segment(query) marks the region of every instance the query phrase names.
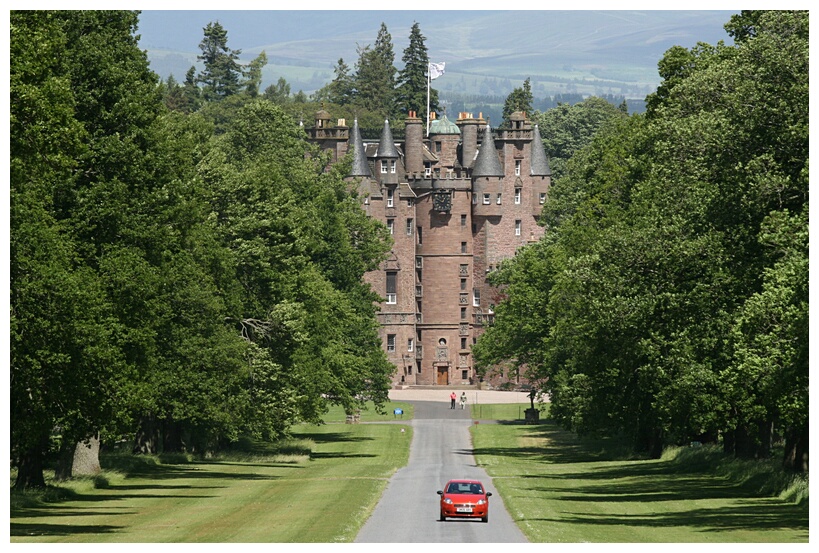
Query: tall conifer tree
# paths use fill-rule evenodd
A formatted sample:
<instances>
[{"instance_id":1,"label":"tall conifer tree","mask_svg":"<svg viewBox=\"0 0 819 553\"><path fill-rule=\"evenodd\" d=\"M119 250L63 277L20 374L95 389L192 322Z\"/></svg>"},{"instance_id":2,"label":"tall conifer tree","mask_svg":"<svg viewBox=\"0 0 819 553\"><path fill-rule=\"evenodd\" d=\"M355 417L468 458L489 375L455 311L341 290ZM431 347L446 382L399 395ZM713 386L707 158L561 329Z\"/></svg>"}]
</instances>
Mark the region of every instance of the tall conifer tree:
<instances>
[{"instance_id":1,"label":"tall conifer tree","mask_svg":"<svg viewBox=\"0 0 819 553\"><path fill-rule=\"evenodd\" d=\"M361 108L378 114L383 117L389 117L393 115L395 103L395 79L396 69L394 65L394 53L391 37L385 24L382 23L374 45L358 48L359 58L356 67L355 88L356 86L355 103Z\"/></svg>"},{"instance_id":2,"label":"tall conifer tree","mask_svg":"<svg viewBox=\"0 0 819 553\"><path fill-rule=\"evenodd\" d=\"M400 114L405 115L410 111L416 111L422 118L426 118L427 100L427 74L429 59L425 42L425 38L421 33L419 25L416 21L411 28L409 45L403 52L402 60L406 66L399 72L397 83L397 107ZM438 91L430 88L429 95L430 111L438 111Z\"/></svg>"},{"instance_id":3,"label":"tall conifer tree","mask_svg":"<svg viewBox=\"0 0 819 553\"><path fill-rule=\"evenodd\" d=\"M242 50L232 50L227 46L228 38L227 31L217 22L211 22L204 29L204 37L199 46L203 53L196 58L204 63L204 70L197 76L197 81L203 85L203 95L206 101L220 100L228 96L238 93L241 89L240 79L243 75L243 70L237 60Z\"/></svg>"}]
</instances>

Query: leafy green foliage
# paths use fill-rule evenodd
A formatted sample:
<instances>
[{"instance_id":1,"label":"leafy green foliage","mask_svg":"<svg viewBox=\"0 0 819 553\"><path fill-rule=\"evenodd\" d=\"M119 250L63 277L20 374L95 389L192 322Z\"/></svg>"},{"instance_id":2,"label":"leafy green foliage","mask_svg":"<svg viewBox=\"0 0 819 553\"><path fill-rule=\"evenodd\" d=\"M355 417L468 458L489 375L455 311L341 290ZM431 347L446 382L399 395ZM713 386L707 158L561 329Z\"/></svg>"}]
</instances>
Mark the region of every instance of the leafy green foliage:
<instances>
[{"instance_id":1,"label":"leafy green foliage","mask_svg":"<svg viewBox=\"0 0 819 553\"><path fill-rule=\"evenodd\" d=\"M98 433L104 441L136 436L136 447L143 451L210 451L246 435L275 439L300 419L318 422L328 400L350 408L365 401L385 402L392 367L381 350L374 311L375 295L362 282L363 273L374 268L386 251L386 230L367 218L343 180L343 168L325 172L326 159L308 146L298 124L270 102L237 93L214 73L208 102L198 111L195 77L190 71L182 88L170 79L160 84L136 42L136 12L12 12L10 213L11 339L11 446L20 488L44 485L43 464L52 436L68 447ZM226 35L213 26L212 38L220 38L224 51Z\"/></svg>"},{"instance_id":2,"label":"leafy green foliage","mask_svg":"<svg viewBox=\"0 0 819 553\"><path fill-rule=\"evenodd\" d=\"M496 323L480 341L474 355L483 367L512 358L531 378L545 382L553 403L551 414L568 428L581 432L623 436L637 448L658 456L664 445L721 439L726 451L750 458L769 455L772 428L782 431L789 441L786 461L797 470L803 470L807 422L807 283L808 36L806 12L755 12L750 30L736 46L699 44L691 50L673 47L659 65L664 79L645 117L611 117L587 146L575 152L550 194L541 219L548 229L546 237L500 267L492 282L503 287L509 299L497 307Z\"/></svg>"},{"instance_id":3,"label":"leafy green foliage","mask_svg":"<svg viewBox=\"0 0 819 553\"><path fill-rule=\"evenodd\" d=\"M576 153L589 144L595 133L610 120L624 117L628 115L600 97L590 97L577 104L560 104L556 107L533 116L538 125L552 173L552 180L556 181L565 175L567 162Z\"/></svg>"}]
</instances>

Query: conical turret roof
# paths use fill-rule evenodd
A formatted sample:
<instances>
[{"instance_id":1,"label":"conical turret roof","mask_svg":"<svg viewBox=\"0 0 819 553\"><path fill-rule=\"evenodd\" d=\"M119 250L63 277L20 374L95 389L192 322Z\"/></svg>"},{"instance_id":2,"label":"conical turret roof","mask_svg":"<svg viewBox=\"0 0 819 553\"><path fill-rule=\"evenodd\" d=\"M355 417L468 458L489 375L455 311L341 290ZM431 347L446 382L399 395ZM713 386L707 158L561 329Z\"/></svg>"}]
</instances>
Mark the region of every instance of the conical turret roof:
<instances>
[{"instance_id":1,"label":"conical turret roof","mask_svg":"<svg viewBox=\"0 0 819 553\"><path fill-rule=\"evenodd\" d=\"M388 120L385 120L376 155L379 158L398 158L399 155L394 143Z\"/></svg>"},{"instance_id":2,"label":"conical turret roof","mask_svg":"<svg viewBox=\"0 0 819 553\"><path fill-rule=\"evenodd\" d=\"M494 176L503 177L504 173L494 143L490 127L487 126L484 132L484 137L479 150L472 173L472 177L489 177Z\"/></svg>"},{"instance_id":3,"label":"conical turret roof","mask_svg":"<svg viewBox=\"0 0 819 553\"><path fill-rule=\"evenodd\" d=\"M369 166L364 145L361 136L357 118L355 119L352 131L352 145L353 157L351 170L349 176L358 177L371 177L372 175Z\"/></svg>"},{"instance_id":4,"label":"conical turret roof","mask_svg":"<svg viewBox=\"0 0 819 553\"><path fill-rule=\"evenodd\" d=\"M549 162L545 152L538 125L535 125L534 130L534 136L532 144L531 163L531 175L536 176L550 176L551 174Z\"/></svg>"}]
</instances>

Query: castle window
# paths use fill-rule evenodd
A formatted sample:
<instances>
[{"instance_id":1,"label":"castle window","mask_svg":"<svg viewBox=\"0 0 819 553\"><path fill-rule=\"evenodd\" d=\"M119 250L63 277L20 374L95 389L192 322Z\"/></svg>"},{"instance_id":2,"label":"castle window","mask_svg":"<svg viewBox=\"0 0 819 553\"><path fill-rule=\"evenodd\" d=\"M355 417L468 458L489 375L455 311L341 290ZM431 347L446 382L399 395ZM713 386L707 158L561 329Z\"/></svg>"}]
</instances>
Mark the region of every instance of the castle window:
<instances>
[{"instance_id":1,"label":"castle window","mask_svg":"<svg viewBox=\"0 0 819 553\"><path fill-rule=\"evenodd\" d=\"M473 290L473 306L480 306L480 289L476 288L474 289Z\"/></svg>"},{"instance_id":2,"label":"castle window","mask_svg":"<svg viewBox=\"0 0 819 553\"><path fill-rule=\"evenodd\" d=\"M468 369L463 369L462 372L462 378L463 380L467 380L468 378Z\"/></svg>"},{"instance_id":3,"label":"castle window","mask_svg":"<svg viewBox=\"0 0 819 553\"><path fill-rule=\"evenodd\" d=\"M467 253L467 242L461 242L461 253Z\"/></svg>"},{"instance_id":4,"label":"castle window","mask_svg":"<svg viewBox=\"0 0 819 553\"><path fill-rule=\"evenodd\" d=\"M501 205L501 200L502 196L499 192L499 194L497 194L496 203L497 205Z\"/></svg>"},{"instance_id":5,"label":"castle window","mask_svg":"<svg viewBox=\"0 0 819 553\"><path fill-rule=\"evenodd\" d=\"M467 308L463 307L461 308L460 309L460 316L461 320L465 320L467 317Z\"/></svg>"},{"instance_id":6,"label":"castle window","mask_svg":"<svg viewBox=\"0 0 819 553\"><path fill-rule=\"evenodd\" d=\"M396 272L391 271L386 273L386 292L387 304L397 304L397 288L396 284L397 274Z\"/></svg>"},{"instance_id":7,"label":"castle window","mask_svg":"<svg viewBox=\"0 0 819 553\"><path fill-rule=\"evenodd\" d=\"M391 160L390 165L390 173L395 174L396 172L396 162L395 160Z\"/></svg>"},{"instance_id":8,"label":"castle window","mask_svg":"<svg viewBox=\"0 0 819 553\"><path fill-rule=\"evenodd\" d=\"M439 153L441 152L442 146L442 142L440 141L436 141L435 144L435 151Z\"/></svg>"},{"instance_id":9,"label":"castle window","mask_svg":"<svg viewBox=\"0 0 819 553\"><path fill-rule=\"evenodd\" d=\"M521 202L521 189L516 187L515 192L515 196L514 203L518 206Z\"/></svg>"},{"instance_id":10,"label":"castle window","mask_svg":"<svg viewBox=\"0 0 819 553\"><path fill-rule=\"evenodd\" d=\"M420 245L422 245L422 228L423 227L419 226L417 228L417 243Z\"/></svg>"},{"instance_id":11,"label":"castle window","mask_svg":"<svg viewBox=\"0 0 819 553\"><path fill-rule=\"evenodd\" d=\"M521 160L516 160L515 163L515 174L516 176L520 176L521 172Z\"/></svg>"},{"instance_id":12,"label":"castle window","mask_svg":"<svg viewBox=\"0 0 819 553\"><path fill-rule=\"evenodd\" d=\"M463 227L465 227L467 223L467 215L465 214L461 214L460 219L462 228Z\"/></svg>"},{"instance_id":13,"label":"castle window","mask_svg":"<svg viewBox=\"0 0 819 553\"><path fill-rule=\"evenodd\" d=\"M429 178L431 176L432 170L429 164L425 165L424 174L425 178Z\"/></svg>"},{"instance_id":14,"label":"castle window","mask_svg":"<svg viewBox=\"0 0 819 553\"><path fill-rule=\"evenodd\" d=\"M545 204L546 194L547 193L541 192L539 195L539 202L541 205Z\"/></svg>"},{"instance_id":15,"label":"castle window","mask_svg":"<svg viewBox=\"0 0 819 553\"><path fill-rule=\"evenodd\" d=\"M490 194L486 193L484 194L483 195L483 204L485 205L489 205L490 203Z\"/></svg>"},{"instance_id":16,"label":"castle window","mask_svg":"<svg viewBox=\"0 0 819 553\"><path fill-rule=\"evenodd\" d=\"M387 192L387 196L386 207L394 207L394 189L388 187Z\"/></svg>"},{"instance_id":17,"label":"castle window","mask_svg":"<svg viewBox=\"0 0 819 553\"><path fill-rule=\"evenodd\" d=\"M387 337L387 351L390 352L395 352L396 346L396 335L394 334L388 334Z\"/></svg>"},{"instance_id":18,"label":"castle window","mask_svg":"<svg viewBox=\"0 0 819 553\"><path fill-rule=\"evenodd\" d=\"M515 223L515 234L516 236L520 236L521 234L521 220L516 220Z\"/></svg>"},{"instance_id":19,"label":"castle window","mask_svg":"<svg viewBox=\"0 0 819 553\"><path fill-rule=\"evenodd\" d=\"M461 337L460 340L460 347L462 350L467 348L467 338L465 337Z\"/></svg>"},{"instance_id":20,"label":"castle window","mask_svg":"<svg viewBox=\"0 0 819 553\"><path fill-rule=\"evenodd\" d=\"M386 224L389 231L390 235L394 235L394 219L390 219L392 218L386 220Z\"/></svg>"},{"instance_id":21,"label":"castle window","mask_svg":"<svg viewBox=\"0 0 819 553\"><path fill-rule=\"evenodd\" d=\"M407 218L406 223L406 234L410 237L413 233L414 224L414 220L411 218Z\"/></svg>"},{"instance_id":22,"label":"castle window","mask_svg":"<svg viewBox=\"0 0 819 553\"><path fill-rule=\"evenodd\" d=\"M407 351L409 352L413 352L414 350L414 342L413 338L408 338L407 343Z\"/></svg>"},{"instance_id":23,"label":"castle window","mask_svg":"<svg viewBox=\"0 0 819 553\"><path fill-rule=\"evenodd\" d=\"M387 162L386 160L382 160L380 166L381 164L381 174L387 174Z\"/></svg>"},{"instance_id":24,"label":"castle window","mask_svg":"<svg viewBox=\"0 0 819 553\"><path fill-rule=\"evenodd\" d=\"M465 278L461 278L460 281L460 287L461 291L465 291L466 289L467 279Z\"/></svg>"}]
</instances>

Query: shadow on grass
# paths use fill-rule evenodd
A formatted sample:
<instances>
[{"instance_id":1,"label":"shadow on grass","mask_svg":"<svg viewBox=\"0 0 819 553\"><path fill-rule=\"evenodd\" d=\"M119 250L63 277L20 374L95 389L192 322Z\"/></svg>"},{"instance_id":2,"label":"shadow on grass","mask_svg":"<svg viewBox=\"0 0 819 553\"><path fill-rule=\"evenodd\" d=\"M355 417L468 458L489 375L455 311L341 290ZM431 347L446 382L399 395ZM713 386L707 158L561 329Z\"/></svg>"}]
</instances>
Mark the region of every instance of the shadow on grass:
<instances>
[{"instance_id":1,"label":"shadow on grass","mask_svg":"<svg viewBox=\"0 0 819 553\"><path fill-rule=\"evenodd\" d=\"M353 454L342 452L322 452L320 453L313 453L311 456L312 459L324 459L347 458L374 458L378 456L374 454Z\"/></svg>"},{"instance_id":2,"label":"shadow on grass","mask_svg":"<svg viewBox=\"0 0 819 553\"><path fill-rule=\"evenodd\" d=\"M696 527L702 532L746 531L753 530L787 530L804 531L806 539L809 528L807 509L795 505L772 500L760 500L736 505L721 507L683 510L671 513L639 514L630 515L622 514L609 514L602 516L585 513L576 513L568 512L558 518L530 518L525 520L551 523L589 525L594 526L634 526L663 528L678 527Z\"/></svg>"},{"instance_id":3,"label":"shadow on grass","mask_svg":"<svg viewBox=\"0 0 819 553\"><path fill-rule=\"evenodd\" d=\"M114 533L120 531L122 527L104 525L91 525L87 526L83 525L69 525L26 523L16 523L12 522L10 525L10 535L21 537L50 536L66 536L90 534L103 534Z\"/></svg>"},{"instance_id":4,"label":"shadow on grass","mask_svg":"<svg viewBox=\"0 0 819 553\"><path fill-rule=\"evenodd\" d=\"M760 492L765 476L751 478L741 483L715 474L713 463L694 464L678 463L668 460L636 458L613 438L597 439L581 438L560 428L555 423L532 425L519 434L524 438L535 439L544 446L535 447L474 449L476 455L506 456L544 464L543 474L532 474L520 477L526 489L551 497L578 511L589 505L589 512L567 512L556 518L530 518L525 520L552 523L607 526L692 527L703 532L769 530L788 530L805 531L806 538L809 524L807 504L799 505L774 498ZM661 502L680 502L680 511L663 512L665 506L658 506L653 513L626 514L634 509L626 504L657 504ZM624 503L624 513L595 514L594 503ZM551 471L545 465L560 465L559 470ZM713 500L713 508L703 507ZM573 470L570 464L582 465Z\"/></svg>"},{"instance_id":5,"label":"shadow on grass","mask_svg":"<svg viewBox=\"0 0 819 553\"><path fill-rule=\"evenodd\" d=\"M557 424L550 422L534 425L529 425L519 421L497 421L501 425L523 427L529 430L520 437L546 441L548 445L541 447L481 448L473 449L475 455L500 455L509 457L534 460L547 463L569 464L621 460L632 460L642 458L633 453L629 447L616 438L584 438L560 428Z\"/></svg>"},{"instance_id":6,"label":"shadow on grass","mask_svg":"<svg viewBox=\"0 0 819 553\"><path fill-rule=\"evenodd\" d=\"M373 441L375 438L363 436L354 436L348 433L338 432L328 432L326 433L304 433L294 434L295 438L310 440L318 444L321 443L361 442L368 441Z\"/></svg>"}]
</instances>

